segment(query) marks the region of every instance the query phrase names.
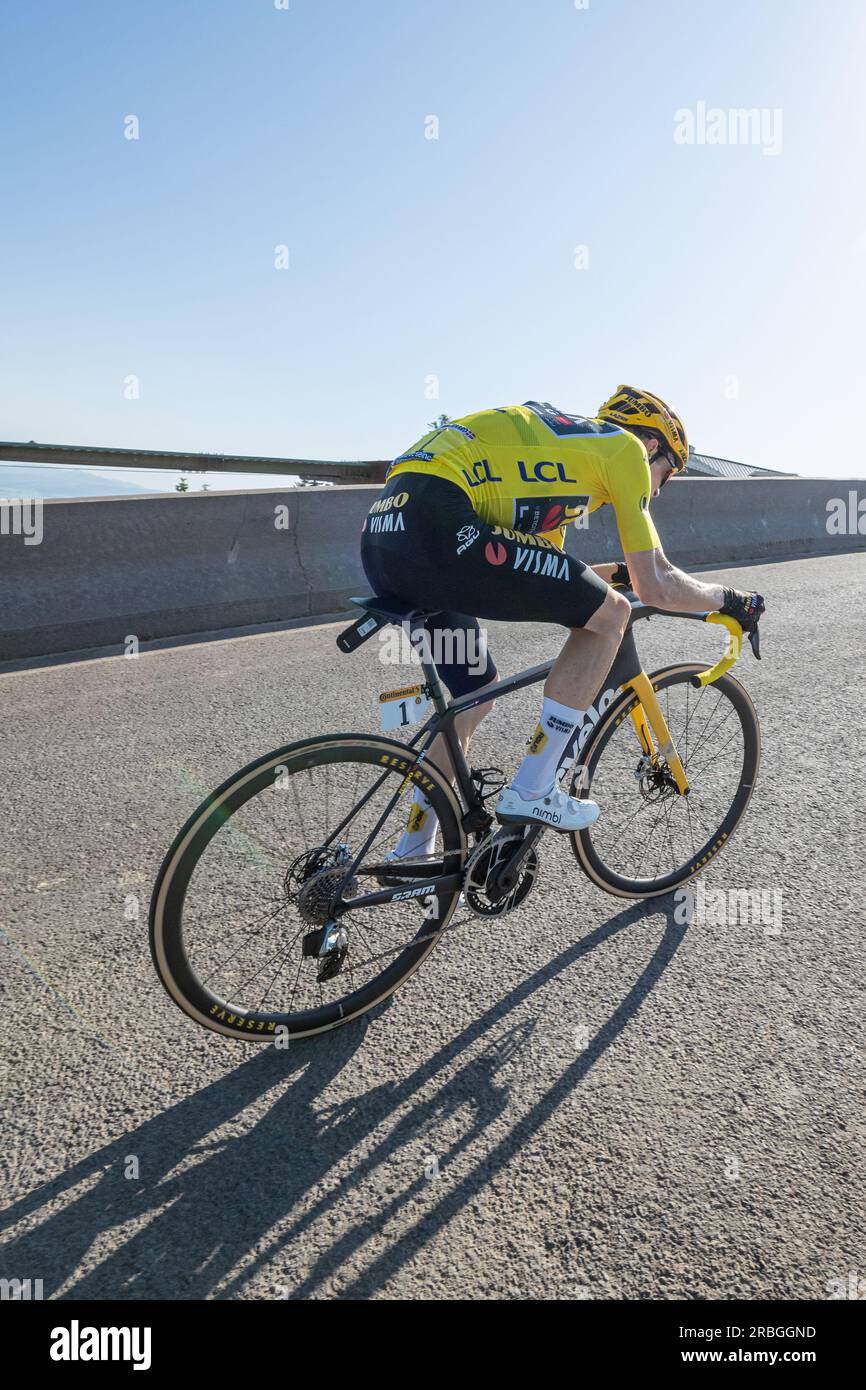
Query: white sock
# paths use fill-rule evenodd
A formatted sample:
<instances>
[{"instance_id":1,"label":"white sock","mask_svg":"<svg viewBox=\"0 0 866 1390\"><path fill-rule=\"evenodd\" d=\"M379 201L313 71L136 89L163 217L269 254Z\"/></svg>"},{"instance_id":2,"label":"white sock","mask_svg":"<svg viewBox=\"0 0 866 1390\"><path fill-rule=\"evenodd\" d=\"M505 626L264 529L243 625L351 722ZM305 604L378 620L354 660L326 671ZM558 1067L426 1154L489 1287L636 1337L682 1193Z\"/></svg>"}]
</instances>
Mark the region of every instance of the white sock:
<instances>
[{"instance_id":1,"label":"white sock","mask_svg":"<svg viewBox=\"0 0 866 1390\"><path fill-rule=\"evenodd\" d=\"M585 712L559 703L548 697L544 697L539 723L528 745L528 750L511 784L512 788L525 798L533 798L549 790L554 782L559 762L577 726L582 722Z\"/></svg>"},{"instance_id":2,"label":"white sock","mask_svg":"<svg viewBox=\"0 0 866 1390\"><path fill-rule=\"evenodd\" d=\"M438 827L438 820L429 801L420 789L415 787L406 830L402 834L394 851L400 858L425 856L434 853Z\"/></svg>"}]
</instances>

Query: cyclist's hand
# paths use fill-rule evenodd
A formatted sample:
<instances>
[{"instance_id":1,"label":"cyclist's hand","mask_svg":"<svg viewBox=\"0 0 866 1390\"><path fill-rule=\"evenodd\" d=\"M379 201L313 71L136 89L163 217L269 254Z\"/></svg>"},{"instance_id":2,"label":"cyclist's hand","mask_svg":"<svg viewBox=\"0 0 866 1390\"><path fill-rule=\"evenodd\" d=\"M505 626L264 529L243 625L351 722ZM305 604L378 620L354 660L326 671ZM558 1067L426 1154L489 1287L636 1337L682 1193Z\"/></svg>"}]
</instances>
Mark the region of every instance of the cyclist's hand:
<instances>
[{"instance_id":1,"label":"cyclist's hand","mask_svg":"<svg viewBox=\"0 0 866 1390\"><path fill-rule=\"evenodd\" d=\"M738 591L730 588L724 588L724 603L719 612L735 619L746 633L754 632L765 609L765 603L763 598L759 593Z\"/></svg>"},{"instance_id":2,"label":"cyclist's hand","mask_svg":"<svg viewBox=\"0 0 866 1390\"><path fill-rule=\"evenodd\" d=\"M627 566L624 562L619 562L616 567L609 581L611 585L623 586L632 589L633 587Z\"/></svg>"},{"instance_id":3,"label":"cyclist's hand","mask_svg":"<svg viewBox=\"0 0 866 1390\"><path fill-rule=\"evenodd\" d=\"M755 657L760 659L759 621L765 610L765 601L759 593L738 591L730 588L724 588L724 602L720 612L735 619L747 635Z\"/></svg>"}]
</instances>

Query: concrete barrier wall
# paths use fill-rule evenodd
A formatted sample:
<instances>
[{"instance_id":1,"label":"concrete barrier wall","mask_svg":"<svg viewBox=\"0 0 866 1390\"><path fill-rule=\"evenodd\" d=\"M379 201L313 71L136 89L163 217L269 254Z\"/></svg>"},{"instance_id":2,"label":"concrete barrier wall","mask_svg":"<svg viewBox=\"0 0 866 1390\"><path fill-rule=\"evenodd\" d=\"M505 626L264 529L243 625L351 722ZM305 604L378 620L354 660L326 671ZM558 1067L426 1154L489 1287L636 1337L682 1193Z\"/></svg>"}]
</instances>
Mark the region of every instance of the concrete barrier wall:
<instances>
[{"instance_id":1,"label":"concrete barrier wall","mask_svg":"<svg viewBox=\"0 0 866 1390\"><path fill-rule=\"evenodd\" d=\"M837 553L866 548L866 480L779 479L758 478L745 480L677 479L666 485L652 504L652 512L666 555L681 567L704 564L723 565L742 561ZM566 544L569 551L594 563L622 558L612 507L606 506L588 518L589 524L585 532L572 527ZM838 535L828 531L830 499L843 499L847 508L853 492L853 533ZM863 533L857 533L857 497L864 500Z\"/></svg>"},{"instance_id":2,"label":"concrete barrier wall","mask_svg":"<svg viewBox=\"0 0 866 1390\"><path fill-rule=\"evenodd\" d=\"M121 646L130 635L141 641L341 611L349 595L368 591L359 560L360 527L379 486L355 486L330 489L295 489L45 502L42 543L27 545L22 535L0 533L0 661L54 654L98 646ZM680 479L667 486L652 507L667 555L682 566L822 554L866 548L866 535L857 533L856 501L866 497L866 482L842 480L758 479L742 481ZM594 563L621 556L611 507L592 515L586 530L569 529L568 550ZM828 532L828 502L855 493L853 531L837 535Z\"/></svg>"}]
</instances>

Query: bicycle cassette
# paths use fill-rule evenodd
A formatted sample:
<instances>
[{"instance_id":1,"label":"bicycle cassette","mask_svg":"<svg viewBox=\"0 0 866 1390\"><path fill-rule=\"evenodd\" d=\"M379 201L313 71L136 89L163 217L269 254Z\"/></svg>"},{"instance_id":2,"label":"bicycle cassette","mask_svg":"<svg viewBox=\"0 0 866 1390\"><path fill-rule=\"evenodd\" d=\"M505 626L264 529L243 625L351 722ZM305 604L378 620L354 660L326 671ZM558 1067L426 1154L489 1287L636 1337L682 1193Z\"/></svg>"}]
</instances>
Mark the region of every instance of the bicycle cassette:
<instances>
[{"instance_id":1,"label":"bicycle cassette","mask_svg":"<svg viewBox=\"0 0 866 1390\"><path fill-rule=\"evenodd\" d=\"M498 829L487 836L475 850L468 861L463 891L467 905L476 915L495 916L510 912L523 903L534 885L538 869L538 856L534 846L528 853L520 871L520 876L515 887L501 899L493 901L486 890L492 873L504 867L523 841L527 827L517 825Z\"/></svg>"}]
</instances>

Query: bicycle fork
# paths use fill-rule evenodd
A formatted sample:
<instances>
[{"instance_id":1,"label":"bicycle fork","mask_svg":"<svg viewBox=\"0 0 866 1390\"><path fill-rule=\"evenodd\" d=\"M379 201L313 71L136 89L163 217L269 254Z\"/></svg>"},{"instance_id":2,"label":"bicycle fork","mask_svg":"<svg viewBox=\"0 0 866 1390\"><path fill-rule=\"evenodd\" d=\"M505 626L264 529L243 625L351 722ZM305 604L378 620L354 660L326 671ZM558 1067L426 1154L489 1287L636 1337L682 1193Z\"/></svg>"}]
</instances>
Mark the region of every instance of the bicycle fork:
<instances>
[{"instance_id":1,"label":"bicycle fork","mask_svg":"<svg viewBox=\"0 0 866 1390\"><path fill-rule=\"evenodd\" d=\"M640 742L645 754L656 764L659 756L664 758L675 781L680 795L689 796L690 789L684 768L675 747L655 692L647 675L643 671L625 684L633 690L639 702L630 712ZM654 732L658 748L653 742Z\"/></svg>"}]
</instances>

